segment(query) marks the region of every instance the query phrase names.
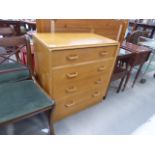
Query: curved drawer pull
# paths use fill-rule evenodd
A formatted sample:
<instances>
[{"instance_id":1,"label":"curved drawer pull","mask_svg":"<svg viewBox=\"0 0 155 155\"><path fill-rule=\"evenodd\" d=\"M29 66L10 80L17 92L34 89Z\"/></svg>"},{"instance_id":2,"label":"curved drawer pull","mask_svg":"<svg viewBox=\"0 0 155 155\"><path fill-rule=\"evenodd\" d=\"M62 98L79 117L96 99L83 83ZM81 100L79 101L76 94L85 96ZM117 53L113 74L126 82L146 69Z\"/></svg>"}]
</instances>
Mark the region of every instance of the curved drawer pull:
<instances>
[{"instance_id":1,"label":"curved drawer pull","mask_svg":"<svg viewBox=\"0 0 155 155\"><path fill-rule=\"evenodd\" d=\"M74 72L72 73L68 73L65 75L69 78L74 78L78 76L78 72Z\"/></svg>"},{"instance_id":2,"label":"curved drawer pull","mask_svg":"<svg viewBox=\"0 0 155 155\"><path fill-rule=\"evenodd\" d=\"M75 102L73 101L71 101L71 103L63 105L67 108L71 107L75 105Z\"/></svg>"},{"instance_id":3,"label":"curved drawer pull","mask_svg":"<svg viewBox=\"0 0 155 155\"><path fill-rule=\"evenodd\" d=\"M98 97L100 94L100 92L96 92L91 96L94 97Z\"/></svg>"},{"instance_id":4,"label":"curved drawer pull","mask_svg":"<svg viewBox=\"0 0 155 155\"><path fill-rule=\"evenodd\" d=\"M74 86L67 88L66 91L68 93L72 93L77 91L77 88Z\"/></svg>"},{"instance_id":5,"label":"curved drawer pull","mask_svg":"<svg viewBox=\"0 0 155 155\"><path fill-rule=\"evenodd\" d=\"M107 51L103 51L99 53L101 54L99 55L104 56L108 55L108 52Z\"/></svg>"},{"instance_id":6,"label":"curved drawer pull","mask_svg":"<svg viewBox=\"0 0 155 155\"><path fill-rule=\"evenodd\" d=\"M102 66L98 68L98 71L104 71L106 69L104 68L106 67Z\"/></svg>"},{"instance_id":7,"label":"curved drawer pull","mask_svg":"<svg viewBox=\"0 0 155 155\"><path fill-rule=\"evenodd\" d=\"M95 84L101 84L103 82L101 81L103 80L99 79L95 81Z\"/></svg>"},{"instance_id":8,"label":"curved drawer pull","mask_svg":"<svg viewBox=\"0 0 155 155\"><path fill-rule=\"evenodd\" d=\"M66 57L68 58L66 59L73 61L71 60L76 60L80 57L77 55L71 55Z\"/></svg>"}]
</instances>

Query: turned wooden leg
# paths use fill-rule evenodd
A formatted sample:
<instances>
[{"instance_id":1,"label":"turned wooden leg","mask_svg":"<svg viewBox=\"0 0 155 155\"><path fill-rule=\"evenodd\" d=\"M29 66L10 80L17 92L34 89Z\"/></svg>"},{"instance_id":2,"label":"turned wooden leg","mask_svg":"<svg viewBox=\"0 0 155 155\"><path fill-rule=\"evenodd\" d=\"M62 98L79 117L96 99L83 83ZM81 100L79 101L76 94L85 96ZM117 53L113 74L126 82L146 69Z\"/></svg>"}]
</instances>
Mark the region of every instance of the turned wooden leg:
<instances>
[{"instance_id":1,"label":"turned wooden leg","mask_svg":"<svg viewBox=\"0 0 155 155\"><path fill-rule=\"evenodd\" d=\"M53 124L53 116L52 118L54 109L55 106L53 106L52 109L48 110L47 114L48 118L49 127L49 131L50 135L55 135Z\"/></svg>"},{"instance_id":2,"label":"turned wooden leg","mask_svg":"<svg viewBox=\"0 0 155 155\"><path fill-rule=\"evenodd\" d=\"M137 80L140 74L141 70L143 66L143 64L140 65L135 77L133 82L132 87L133 88L135 83Z\"/></svg>"},{"instance_id":3,"label":"turned wooden leg","mask_svg":"<svg viewBox=\"0 0 155 155\"><path fill-rule=\"evenodd\" d=\"M119 93L120 91L125 78L125 75L121 80L117 90L116 92Z\"/></svg>"},{"instance_id":4,"label":"turned wooden leg","mask_svg":"<svg viewBox=\"0 0 155 155\"><path fill-rule=\"evenodd\" d=\"M123 91L124 91L129 80L131 75L132 70L132 66L127 74L124 85L123 86L122 92Z\"/></svg>"}]
</instances>

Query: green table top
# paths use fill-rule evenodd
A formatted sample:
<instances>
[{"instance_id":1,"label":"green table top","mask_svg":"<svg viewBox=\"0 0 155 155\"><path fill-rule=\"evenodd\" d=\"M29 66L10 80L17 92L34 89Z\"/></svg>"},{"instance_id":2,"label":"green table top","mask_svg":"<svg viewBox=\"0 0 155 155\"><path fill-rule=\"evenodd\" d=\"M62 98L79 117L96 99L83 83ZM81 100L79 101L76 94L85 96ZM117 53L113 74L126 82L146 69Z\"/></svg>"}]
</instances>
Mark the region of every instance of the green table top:
<instances>
[{"instance_id":1,"label":"green table top","mask_svg":"<svg viewBox=\"0 0 155 155\"><path fill-rule=\"evenodd\" d=\"M31 80L27 80L25 81L19 82L6 84L0 85L0 123L4 123L18 118L40 110L52 107L52 105L55 103Z\"/></svg>"}]
</instances>

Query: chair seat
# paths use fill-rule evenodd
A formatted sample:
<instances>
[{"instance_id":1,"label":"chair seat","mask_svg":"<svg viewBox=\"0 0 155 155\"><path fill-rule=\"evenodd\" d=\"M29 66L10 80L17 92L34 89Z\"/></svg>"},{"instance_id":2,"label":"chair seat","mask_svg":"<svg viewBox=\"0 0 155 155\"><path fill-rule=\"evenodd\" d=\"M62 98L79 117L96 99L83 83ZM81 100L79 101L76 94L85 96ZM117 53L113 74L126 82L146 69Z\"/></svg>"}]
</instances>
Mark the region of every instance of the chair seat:
<instances>
[{"instance_id":1,"label":"chair seat","mask_svg":"<svg viewBox=\"0 0 155 155\"><path fill-rule=\"evenodd\" d=\"M3 123L14 120L14 119L18 119L21 117L22 117L26 116L35 112L42 111L51 107L54 103L32 80L25 80L25 81L13 83L6 84L0 85L0 123Z\"/></svg>"},{"instance_id":2,"label":"chair seat","mask_svg":"<svg viewBox=\"0 0 155 155\"><path fill-rule=\"evenodd\" d=\"M28 68L27 70L22 70L5 74L1 74L0 77L0 84L2 83L14 81L20 81L18 80L28 79L30 76ZM16 63L6 63L8 64L4 64L0 65L0 71L6 70L8 69L12 69L19 68L23 66L24 66L24 65Z\"/></svg>"}]
</instances>

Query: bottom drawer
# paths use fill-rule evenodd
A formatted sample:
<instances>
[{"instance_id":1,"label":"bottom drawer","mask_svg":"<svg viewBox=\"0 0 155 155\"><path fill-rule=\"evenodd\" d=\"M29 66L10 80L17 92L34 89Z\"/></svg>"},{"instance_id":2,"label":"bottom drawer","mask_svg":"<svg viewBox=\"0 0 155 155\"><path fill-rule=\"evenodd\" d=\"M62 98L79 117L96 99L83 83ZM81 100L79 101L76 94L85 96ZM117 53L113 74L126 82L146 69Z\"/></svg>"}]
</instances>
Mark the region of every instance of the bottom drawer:
<instances>
[{"instance_id":1,"label":"bottom drawer","mask_svg":"<svg viewBox=\"0 0 155 155\"><path fill-rule=\"evenodd\" d=\"M84 92L80 95L81 94L74 96L76 97L72 98L74 97L65 99L64 100L56 101L56 106L53 118L55 122L56 121L57 121L65 117L75 113L92 105L95 104L99 103L102 99L105 94L105 91L100 89L95 89L93 90L88 92Z\"/></svg>"}]
</instances>

